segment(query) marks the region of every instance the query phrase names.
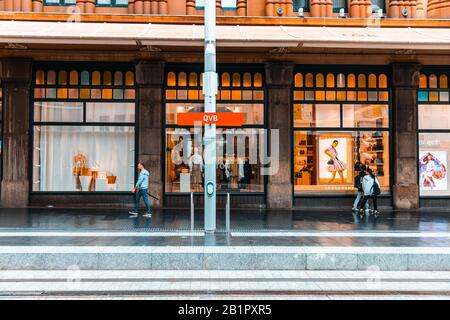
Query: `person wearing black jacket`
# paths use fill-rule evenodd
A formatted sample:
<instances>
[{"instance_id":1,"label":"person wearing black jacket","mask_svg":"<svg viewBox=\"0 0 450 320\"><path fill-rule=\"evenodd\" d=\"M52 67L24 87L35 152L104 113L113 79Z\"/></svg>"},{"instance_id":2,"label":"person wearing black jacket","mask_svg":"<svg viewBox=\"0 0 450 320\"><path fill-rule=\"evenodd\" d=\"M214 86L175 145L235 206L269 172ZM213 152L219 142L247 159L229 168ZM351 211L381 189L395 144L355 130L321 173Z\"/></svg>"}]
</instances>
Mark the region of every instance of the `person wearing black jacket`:
<instances>
[{"instance_id":1,"label":"person wearing black jacket","mask_svg":"<svg viewBox=\"0 0 450 320\"><path fill-rule=\"evenodd\" d=\"M364 193L362 187L362 180L366 175L367 166L363 164L360 166L361 170L355 178L355 182L354 187L358 190L356 198L353 204L352 211L358 211L358 207L360 202L363 198L364 197ZM363 209L368 209L369 205L367 201Z\"/></svg>"}]
</instances>

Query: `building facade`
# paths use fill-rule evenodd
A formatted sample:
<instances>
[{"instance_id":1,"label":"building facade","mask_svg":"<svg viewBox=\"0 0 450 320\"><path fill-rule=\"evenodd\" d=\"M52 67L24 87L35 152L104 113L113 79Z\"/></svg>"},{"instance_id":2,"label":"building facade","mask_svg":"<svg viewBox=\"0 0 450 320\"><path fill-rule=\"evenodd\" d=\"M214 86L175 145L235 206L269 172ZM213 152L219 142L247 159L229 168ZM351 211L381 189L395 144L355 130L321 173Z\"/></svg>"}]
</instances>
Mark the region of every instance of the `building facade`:
<instances>
[{"instance_id":1,"label":"building facade","mask_svg":"<svg viewBox=\"0 0 450 320\"><path fill-rule=\"evenodd\" d=\"M350 206L355 195L354 178L364 164L376 171L382 190L381 205L398 209L416 209L420 207L448 207L450 203L450 182L448 172L450 153L450 38L450 1L217 0L218 112L244 113L244 124L238 128L218 128L218 160L217 175L219 202L224 202L224 193L232 193L233 206L278 208ZM132 202L130 191L136 178L135 161L143 159L151 173L151 189L160 199L155 206L188 207L190 192L203 194L201 152L194 127L178 124L177 115L190 112L202 112L203 1L177 0L96 0L0 0L0 14L1 204L4 208L64 203L81 204L128 204ZM263 134L276 129L278 137L278 167L274 175L263 175L267 162L259 155L269 153ZM190 152L187 162L174 161L186 157L186 149ZM239 141L243 147L243 155L236 149Z\"/></svg>"}]
</instances>

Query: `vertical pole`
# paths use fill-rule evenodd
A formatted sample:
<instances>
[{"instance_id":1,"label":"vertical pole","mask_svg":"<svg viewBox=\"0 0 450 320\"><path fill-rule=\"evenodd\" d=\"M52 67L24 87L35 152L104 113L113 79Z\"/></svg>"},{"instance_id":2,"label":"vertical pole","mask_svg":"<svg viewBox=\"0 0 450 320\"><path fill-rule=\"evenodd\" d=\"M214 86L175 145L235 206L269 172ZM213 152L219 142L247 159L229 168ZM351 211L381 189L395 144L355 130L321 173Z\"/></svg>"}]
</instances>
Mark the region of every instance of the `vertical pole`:
<instances>
[{"instance_id":1,"label":"vertical pole","mask_svg":"<svg viewBox=\"0 0 450 320\"><path fill-rule=\"evenodd\" d=\"M216 1L212 0L205 0L205 56L204 85L203 90L205 105L205 113L216 113L216 107L217 82L216 63ZM206 233L214 233L216 230L216 128L215 124L205 124L204 143L205 176L204 207L204 224Z\"/></svg>"},{"instance_id":2,"label":"vertical pole","mask_svg":"<svg viewBox=\"0 0 450 320\"><path fill-rule=\"evenodd\" d=\"M191 200L190 205L190 223L190 227L192 233L194 230L194 197L193 192L191 192L190 199Z\"/></svg>"},{"instance_id":3,"label":"vertical pole","mask_svg":"<svg viewBox=\"0 0 450 320\"><path fill-rule=\"evenodd\" d=\"M230 226L230 215L231 207L230 209L231 204L230 197L230 193L227 193L226 213L226 233L229 234L231 233Z\"/></svg>"}]
</instances>

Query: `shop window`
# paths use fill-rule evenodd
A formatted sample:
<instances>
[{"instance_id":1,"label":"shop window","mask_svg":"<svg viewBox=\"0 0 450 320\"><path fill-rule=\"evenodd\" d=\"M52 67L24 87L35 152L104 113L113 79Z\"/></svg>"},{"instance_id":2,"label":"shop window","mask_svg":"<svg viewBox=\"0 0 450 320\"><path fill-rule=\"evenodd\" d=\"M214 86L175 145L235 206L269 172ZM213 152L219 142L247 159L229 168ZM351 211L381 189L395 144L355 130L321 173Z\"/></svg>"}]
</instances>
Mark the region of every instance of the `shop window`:
<instances>
[{"instance_id":1,"label":"shop window","mask_svg":"<svg viewBox=\"0 0 450 320\"><path fill-rule=\"evenodd\" d=\"M292 1L293 7L293 11L297 13L300 8L303 8L304 12L309 12L310 8L309 7L309 0L294 0Z\"/></svg>"},{"instance_id":2,"label":"shop window","mask_svg":"<svg viewBox=\"0 0 450 320\"><path fill-rule=\"evenodd\" d=\"M294 131L294 190L297 195L320 194L354 194L355 190L353 186L355 177L361 169L362 163L375 171L383 193L389 193L389 133L385 131Z\"/></svg>"},{"instance_id":3,"label":"shop window","mask_svg":"<svg viewBox=\"0 0 450 320\"><path fill-rule=\"evenodd\" d=\"M448 169L448 163L450 156L450 107L448 83L448 72L439 74L421 74L418 93L419 139L418 169L420 192L420 196L427 196L431 197L435 196L446 197L450 196Z\"/></svg>"},{"instance_id":4,"label":"shop window","mask_svg":"<svg viewBox=\"0 0 450 320\"><path fill-rule=\"evenodd\" d=\"M53 5L58 5L65 6L72 5L76 5L76 0L44 0L44 5L48 6Z\"/></svg>"},{"instance_id":5,"label":"shop window","mask_svg":"<svg viewBox=\"0 0 450 320\"><path fill-rule=\"evenodd\" d=\"M372 11L373 13L377 13L379 9L382 9L383 12L386 12L385 5L385 0L371 0L372 4Z\"/></svg>"},{"instance_id":6,"label":"shop window","mask_svg":"<svg viewBox=\"0 0 450 320\"><path fill-rule=\"evenodd\" d=\"M347 12L347 0L332 0L333 12L338 12L341 10L339 9L344 9L345 12Z\"/></svg>"},{"instance_id":7,"label":"shop window","mask_svg":"<svg viewBox=\"0 0 450 320\"><path fill-rule=\"evenodd\" d=\"M323 84L323 73L314 74L306 72L305 79L309 78L309 86L303 87L301 80L304 74L300 72L294 75L293 113L294 147L294 190L296 195L319 194L354 194L353 180L360 170L363 164L375 171L382 185L383 193L389 193L389 122L389 94L386 75L373 73L365 74L326 73L325 88ZM332 167L331 158L336 159ZM312 79L317 80L313 84Z\"/></svg>"},{"instance_id":8,"label":"shop window","mask_svg":"<svg viewBox=\"0 0 450 320\"><path fill-rule=\"evenodd\" d=\"M244 123L242 129L232 128L217 128L217 147L218 153L217 182L219 191L240 192L264 192L264 180L260 173L262 167L258 159L253 158L253 154L258 154L260 130L265 127L264 102L265 93L262 86L262 73L242 72L222 72L218 74L219 83L217 101L217 112L244 114ZM177 125L177 119L180 114L198 112L204 112L204 106L202 88L202 82L193 81L200 78L202 73L198 72L179 72L169 71L166 79L174 79L189 74L189 84L183 87L184 81L178 82L178 87L167 86L165 92L166 153L165 158L165 192L169 193L188 192L203 192L203 165L201 161L203 154L201 143L195 144L194 128L182 128ZM186 157L180 164L179 159Z\"/></svg>"},{"instance_id":9,"label":"shop window","mask_svg":"<svg viewBox=\"0 0 450 320\"><path fill-rule=\"evenodd\" d=\"M123 71L103 71L103 78L100 71L89 71L67 70L51 71L37 70L34 88L33 119L32 192L106 192L115 191L128 192L134 183L135 148L135 88L123 86ZM58 73L58 85L53 83ZM47 79L42 79L42 74L47 74ZM56 96L49 90L56 90Z\"/></svg>"},{"instance_id":10,"label":"shop window","mask_svg":"<svg viewBox=\"0 0 450 320\"><path fill-rule=\"evenodd\" d=\"M127 7L128 5L128 0L97 0L96 5L100 7L102 6L115 7Z\"/></svg>"}]
</instances>

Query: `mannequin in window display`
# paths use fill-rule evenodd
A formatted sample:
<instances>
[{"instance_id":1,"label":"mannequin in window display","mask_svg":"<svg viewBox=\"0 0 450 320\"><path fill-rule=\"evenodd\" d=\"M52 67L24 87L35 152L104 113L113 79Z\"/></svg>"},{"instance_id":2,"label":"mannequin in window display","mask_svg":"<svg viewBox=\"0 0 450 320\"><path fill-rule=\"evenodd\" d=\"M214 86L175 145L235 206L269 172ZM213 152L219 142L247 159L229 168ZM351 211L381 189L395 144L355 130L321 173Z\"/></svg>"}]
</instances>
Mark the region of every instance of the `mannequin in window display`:
<instances>
[{"instance_id":1,"label":"mannequin in window display","mask_svg":"<svg viewBox=\"0 0 450 320\"><path fill-rule=\"evenodd\" d=\"M234 153L232 157L227 157L225 165L226 170L226 174L229 181L229 188L237 189L239 186L238 182L239 182L241 178L244 178L244 166L243 168L244 163L243 163L242 159L239 158L238 159Z\"/></svg>"},{"instance_id":2,"label":"mannequin in window display","mask_svg":"<svg viewBox=\"0 0 450 320\"><path fill-rule=\"evenodd\" d=\"M180 136L177 143L172 150L171 153L172 160L175 165L175 176L173 180L174 181L179 181L180 179L180 174L182 170L187 168L187 167L183 161L183 145L184 137Z\"/></svg>"},{"instance_id":3,"label":"mannequin in window display","mask_svg":"<svg viewBox=\"0 0 450 320\"><path fill-rule=\"evenodd\" d=\"M336 173L338 173L341 179L341 183L344 183L344 176L343 172L347 169L347 167L346 163L340 160L339 161L337 148L339 143L337 140L334 140L331 146L324 151L325 154L330 158L327 162L328 166L327 170L332 173L332 177L328 183L333 183L335 179Z\"/></svg>"},{"instance_id":4,"label":"mannequin in window display","mask_svg":"<svg viewBox=\"0 0 450 320\"><path fill-rule=\"evenodd\" d=\"M197 192L201 191L200 188L203 182L203 159L201 155L199 155L199 151L198 148L194 148L194 154L190 157L189 162L189 166L191 177L191 183L193 183L194 187L194 191Z\"/></svg>"},{"instance_id":5,"label":"mannequin in window display","mask_svg":"<svg viewBox=\"0 0 450 320\"><path fill-rule=\"evenodd\" d=\"M249 186L250 182L253 177L253 174L252 167L248 158L247 158L244 163L243 166L243 178L241 178L240 183L240 187L243 189L247 189Z\"/></svg>"},{"instance_id":6,"label":"mannequin in window display","mask_svg":"<svg viewBox=\"0 0 450 320\"><path fill-rule=\"evenodd\" d=\"M86 156L81 149L77 149L76 154L73 158L73 175L75 178L75 188L77 191L81 191L82 187L80 177L86 175L89 170L88 166L87 165L87 158Z\"/></svg>"},{"instance_id":7,"label":"mannequin in window display","mask_svg":"<svg viewBox=\"0 0 450 320\"><path fill-rule=\"evenodd\" d=\"M371 134L363 134L360 140L360 159L361 163L368 165L373 161L375 160L377 154L373 154L368 151L372 151L375 141L372 136Z\"/></svg>"}]
</instances>

